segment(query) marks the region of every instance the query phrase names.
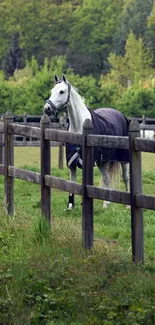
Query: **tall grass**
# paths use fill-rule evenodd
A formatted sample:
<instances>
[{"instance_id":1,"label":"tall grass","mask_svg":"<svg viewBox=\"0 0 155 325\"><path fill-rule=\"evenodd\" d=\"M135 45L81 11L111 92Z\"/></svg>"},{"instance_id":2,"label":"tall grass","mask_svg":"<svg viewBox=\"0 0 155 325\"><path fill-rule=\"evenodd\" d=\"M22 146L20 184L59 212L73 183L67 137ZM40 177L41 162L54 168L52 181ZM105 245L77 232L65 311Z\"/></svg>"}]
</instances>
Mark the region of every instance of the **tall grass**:
<instances>
[{"instance_id":1,"label":"tall grass","mask_svg":"<svg viewBox=\"0 0 155 325\"><path fill-rule=\"evenodd\" d=\"M155 242L155 211L144 210L145 250L145 264L134 265L131 260L131 228L130 211L122 205L112 203L108 209L103 210L101 201L95 199L94 206L94 248L90 251L85 251L82 247L81 197L76 196L76 208L72 211L65 211L69 194L52 189L52 228L50 229L46 221L40 213L40 189L38 185L15 180L15 215L13 219L4 214L3 199L3 177L0 177L0 234L1 254L0 258L1 268L0 274L1 288L1 297L0 324L5 325L43 325L85 325L142 324L151 325L155 324L155 309L154 305L155 297L155 256L154 252ZM143 163L143 184L144 192L155 196L155 171L154 156L144 156ZM39 171L39 164L37 160L37 155L30 156L19 149L15 153L15 165ZM61 177L68 179L69 174L67 169L61 170L57 169L56 163L53 163L52 174ZM100 178L97 169L95 169L95 182L99 185ZM78 171L78 181L81 182L81 173ZM32 157L32 166L28 163ZM57 163L57 157L55 153L55 160Z\"/></svg>"}]
</instances>

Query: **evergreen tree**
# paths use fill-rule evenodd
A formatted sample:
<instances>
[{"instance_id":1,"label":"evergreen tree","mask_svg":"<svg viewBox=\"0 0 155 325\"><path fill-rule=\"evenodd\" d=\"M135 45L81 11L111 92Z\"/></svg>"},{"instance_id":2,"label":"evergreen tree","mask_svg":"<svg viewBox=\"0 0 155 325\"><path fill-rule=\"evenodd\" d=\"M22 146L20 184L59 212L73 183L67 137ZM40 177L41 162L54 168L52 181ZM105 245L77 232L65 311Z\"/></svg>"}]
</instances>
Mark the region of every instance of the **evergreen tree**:
<instances>
[{"instance_id":1,"label":"evergreen tree","mask_svg":"<svg viewBox=\"0 0 155 325\"><path fill-rule=\"evenodd\" d=\"M4 69L5 74L6 78L8 78L13 75L15 70L17 69L21 69L23 67L22 52L22 51L19 45L19 34L17 33L15 33L12 40L11 45L8 50L4 59L3 69Z\"/></svg>"},{"instance_id":2,"label":"evergreen tree","mask_svg":"<svg viewBox=\"0 0 155 325\"><path fill-rule=\"evenodd\" d=\"M152 65L152 57L151 53L144 45L143 39L141 37L137 40L135 36L132 32L130 32L125 47L125 53L124 57L111 53L109 57L109 61L111 65L111 71L109 75L109 77L112 81L120 83L121 85L126 87L129 79L130 80L132 85L140 81L145 80L145 78L149 77L153 72Z\"/></svg>"},{"instance_id":3,"label":"evergreen tree","mask_svg":"<svg viewBox=\"0 0 155 325\"><path fill-rule=\"evenodd\" d=\"M153 60L154 68L155 66L155 0L153 0L154 2L153 1L152 11L148 18L148 23L147 27L148 27L145 37L147 45L152 51L154 59Z\"/></svg>"},{"instance_id":4,"label":"evergreen tree","mask_svg":"<svg viewBox=\"0 0 155 325\"><path fill-rule=\"evenodd\" d=\"M117 26L116 31L114 34L113 40L113 44L115 53L122 55L124 55L125 51L125 47L126 41L131 30L135 35L137 38L141 37L143 38L146 32L147 28L147 21L152 9L152 0L125 0L124 3L124 7L121 15L120 20Z\"/></svg>"},{"instance_id":5,"label":"evergreen tree","mask_svg":"<svg viewBox=\"0 0 155 325\"><path fill-rule=\"evenodd\" d=\"M97 75L101 73L106 73L109 69L109 65L107 59L109 54L112 50L112 43L113 35L116 29L117 24L121 13L122 5L121 1L105 0L99 0L95 2L92 0L84 0L83 5L78 7L74 12L72 16L73 20L69 36L70 46L72 49L74 54L78 55L80 58L80 63L83 69L80 74L88 74L92 73ZM90 70L86 69L88 63L90 67Z\"/></svg>"}]
</instances>

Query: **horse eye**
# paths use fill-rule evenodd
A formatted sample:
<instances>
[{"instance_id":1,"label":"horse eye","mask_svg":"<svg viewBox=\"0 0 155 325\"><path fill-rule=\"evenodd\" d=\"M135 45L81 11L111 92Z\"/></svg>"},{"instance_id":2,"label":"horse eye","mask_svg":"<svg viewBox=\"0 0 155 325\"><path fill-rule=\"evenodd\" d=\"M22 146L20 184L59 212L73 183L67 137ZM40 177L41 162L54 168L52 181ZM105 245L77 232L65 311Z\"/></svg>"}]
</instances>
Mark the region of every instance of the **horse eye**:
<instances>
[{"instance_id":1,"label":"horse eye","mask_svg":"<svg viewBox=\"0 0 155 325\"><path fill-rule=\"evenodd\" d=\"M62 90L61 89L60 94L63 94L65 92Z\"/></svg>"}]
</instances>

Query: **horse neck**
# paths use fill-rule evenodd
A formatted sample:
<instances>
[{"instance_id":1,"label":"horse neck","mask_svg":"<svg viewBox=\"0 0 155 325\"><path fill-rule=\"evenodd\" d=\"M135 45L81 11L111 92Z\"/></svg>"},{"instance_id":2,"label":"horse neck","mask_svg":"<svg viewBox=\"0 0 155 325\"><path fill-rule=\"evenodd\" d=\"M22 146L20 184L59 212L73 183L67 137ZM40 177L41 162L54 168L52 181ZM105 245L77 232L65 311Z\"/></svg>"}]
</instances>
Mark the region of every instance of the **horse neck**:
<instances>
[{"instance_id":1,"label":"horse neck","mask_svg":"<svg viewBox=\"0 0 155 325\"><path fill-rule=\"evenodd\" d=\"M89 111L83 101L80 95L76 92L74 88L72 86L70 96L70 103L68 107L68 112L70 123L69 131L72 132L82 133L83 124L86 119L90 119L91 121L91 115Z\"/></svg>"}]
</instances>

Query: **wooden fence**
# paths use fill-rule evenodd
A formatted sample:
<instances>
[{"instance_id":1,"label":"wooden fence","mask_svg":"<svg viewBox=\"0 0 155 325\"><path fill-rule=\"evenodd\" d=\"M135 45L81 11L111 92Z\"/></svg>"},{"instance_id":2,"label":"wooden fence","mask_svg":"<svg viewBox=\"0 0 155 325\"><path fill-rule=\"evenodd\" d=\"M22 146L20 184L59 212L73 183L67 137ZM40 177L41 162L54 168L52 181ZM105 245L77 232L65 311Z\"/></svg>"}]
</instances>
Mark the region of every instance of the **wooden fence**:
<instances>
[{"instance_id":1,"label":"wooden fence","mask_svg":"<svg viewBox=\"0 0 155 325\"><path fill-rule=\"evenodd\" d=\"M40 123L40 122L42 115L29 115L25 112L22 114L16 114L13 116L14 122L27 124L32 123ZM136 117L135 120L137 120L139 123L143 123L151 125L151 124L155 124L155 118L149 118L144 115L141 117ZM51 122L54 123L54 122L59 123L59 118L50 117ZM5 116L5 114L0 114L0 118L4 118ZM134 118L132 117L128 117L129 121L130 121ZM65 113L64 115L66 115Z\"/></svg>"},{"instance_id":2,"label":"wooden fence","mask_svg":"<svg viewBox=\"0 0 155 325\"><path fill-rule=\"evenodd\" d=\"M18 115L14 115L13 117L13 121L21 125L25 125L29 126L40 127L40 125L41 115L27 115L26 112L24 114ZM40 147L40 139L34 138L28 136L24 136L15 134L14 137L14 146L19 147L29 147L27 146L34 147ZM68 126L68 121L67 114L65 113L59 118L50 117L51 124L51 128L65 130L67 130ZM155 133L155 119L151 118L147 118L143 115L142 119L141 117L135 119L141 123L140 127L143 132L143 138L145 138L145 130L154 130ZM59 169L63 169L64 163L64 143L62 142L50 141L51 147L55 147L55 146L59 147L58 162L58 167ZM3 134L0 133L0 164L2 164L4 160L4 139ZM4 117L4 115L0 115L2 121ZM129 122L133 119L129 117Z\"/></svg>"},{"instance_id":3,"label":"wooden fence","mask_svg":"<svg viewBox=\"0 0 155 325\"><path fill-rule=\"evenodd\" d=\"M139 124L135 119L130 123L129 132L129 137L92 135L92 126L90 121L86 120L83 127L83 131L82 135L65 131L56 130L50 128L50 120L48 116L44 114L41 119L40 127L29 126L21 125L13 123L13 117L12 112L8 111L3 122L0 123L0 133L4 133L4 140L5 144L4 153L5 163L0 165L0 174L4 176L5 192L4 196L5 212L13 216L14 212L14 178L20 179L41 185L41 210L51 225L52 220L51 213L51 188L55 188L64 191L70 192L82 196L82 240L84 248L91 249L93 245L93 199L107 200L118 203L131 205L131 220L132 242L132 257L134 262L144 261L143 216L143 208L155 210L155 197L142 194L142 179L141 156L141 151L148 152L155 152L155 141L140 138L140 129ZM93 147L98 147L112 148L129 149L130 155L130 192L111 190L93 186ZM82 185L50 175L51 166L50 147L50 141L65 142L82 145L83 166L82 173ZM28 171L14 167L14 148L13 139L15 134L33 137L40 139L40 155L41 173Z\"/></svg>"},{"instance_id":4,"label":"wooden fence","mask_svg":"<svg viewBox=\"0 0 155 325\"><path fill-rule=\"evenodd\" d=\"M32 126L36 127L40 127L40 122L41 116L39 115L34 115L32 116L25 113L22 115L13 115L13 122L22 125ZM15 134L14 137L14 147L40 147L40 139L39 139L35 137L25 136ZM58 169L62 169L64 165L64 143L61 142L51 141L50 142L51 147L59 147L58 162ZM52 118L50 118L51 126L51 128L62 130L66 129L66 117L64 114L60 119ZM0 135L0 163L1 165L4 161L4 136L1 132ZM3 121L4 117L4 116L1 115L1 122Z\"/></svg>"}]
</instances>

